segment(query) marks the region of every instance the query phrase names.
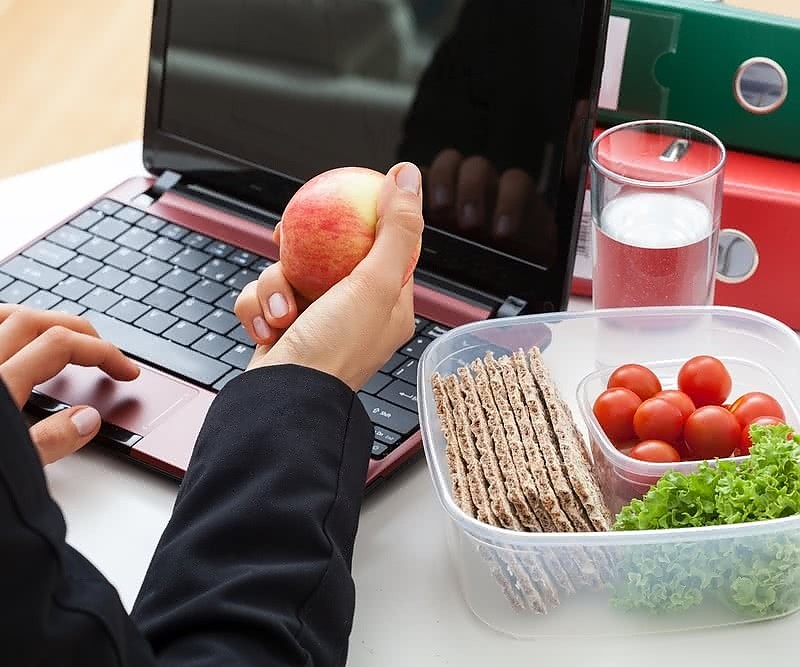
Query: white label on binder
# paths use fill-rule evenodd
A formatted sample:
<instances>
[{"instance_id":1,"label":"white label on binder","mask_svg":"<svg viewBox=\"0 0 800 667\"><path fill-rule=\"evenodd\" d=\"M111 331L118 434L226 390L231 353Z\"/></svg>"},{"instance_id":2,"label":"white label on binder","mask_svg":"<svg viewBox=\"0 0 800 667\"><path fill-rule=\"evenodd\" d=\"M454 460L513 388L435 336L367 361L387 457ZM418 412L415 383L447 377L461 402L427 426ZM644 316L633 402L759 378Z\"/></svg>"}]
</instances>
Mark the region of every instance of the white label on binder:
<instances>
[{"instance_id":1,"label":"white label on binder","mask_svg":"<svg viewBox=\"0 0 800 667\"><path fill-rule=\"evenodd\" d=\"M592 272L591 224L592 226L590 190L586 192L581 220L573 273L573 277L591 280Z\"/></svg>"},{"instance_id":2,"label":"white label on binder","mask_svg":"<svg viewBox=\"0 0 800 667\"><path fill-rule=\"evenodd\" d=\"M630 28L630 19L611 15L608 28L606 50L599 100L599 106L604 109L615 111L618 109L624 63Z\"/></svg>"}]
</instances>

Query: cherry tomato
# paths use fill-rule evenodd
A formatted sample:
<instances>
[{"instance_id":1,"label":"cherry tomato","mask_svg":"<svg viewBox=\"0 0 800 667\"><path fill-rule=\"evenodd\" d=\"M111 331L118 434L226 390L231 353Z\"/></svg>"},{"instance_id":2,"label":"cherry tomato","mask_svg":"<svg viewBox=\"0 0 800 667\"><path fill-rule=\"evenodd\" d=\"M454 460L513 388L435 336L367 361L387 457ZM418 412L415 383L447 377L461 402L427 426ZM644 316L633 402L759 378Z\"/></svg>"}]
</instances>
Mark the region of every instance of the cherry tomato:
<instances>
[{"instance_id":1,"label":"cherry tomato","mask_svg":"<svg viewBox=\"0 0 800 667\"><path fill-rule=\"evenodd\" d=\"M680 439L683 427L683 420L680 410L668 401L658 398L652 398L643 402L636 411L633 420L634 429L640 440L661 440L669 442L676 442Z\"/></svg>"},{"instance_id":2,"label":"cherry tomato","mask_svg":"<svg viewBox=\"0 0 800 667\"><path fill-rule=\"evenodd\" d=\"M776 417L781 420L785 420L785 414L779 403L771 396L762 392L750 392L741 396L731 405L730 410L737 418L740 424L743 428L751 423L756 419L760 417Z\"/></svg>"},{"instance_id":3,"label":"cherry tomato","mask_svg":"<svg viewBox=\"0 0 800 667\"><path fill-rule=\"evenodd\" d=\"M785 423L782 419L772 416L763 416L755 419L744 427L741 432L740 444L735 453L737 455L748 455L752 444L752 440L750 434L750 426L755 425L780 425Z\"/></svg>"},{"instance_id":4,"label":"cherry tomato","mask_svg":"<svg viewBox=\"0 0 800 667\"><path fill-rule=\"evenodd\" d=\"M697 409L686 421L684 428L684 436L686 445L691 455L697 459L728 458L740 444L741 436L741 428L738 421L734 415L723 407L716 405L709 405Z\"/></svg>"},{"instance_id":5,"label":"cherry tomato","mask_svg":"<svg viewBox=\"0 0 800 667\"><path fill-rule=\"evenodd\" d=\"M628 454L630 457L647 462L664 463L680 462L681 458L680 454L670 443L660 440L645 440L632 448Z\"/></svg>"},{"instance_id":6,"label":"cherry tomato","mask_svg":"<svg viewBox=\"0 0 800 667\"><path fill-rule=\"evenodd\" d=\"M732 386L731 376L722 362L717 358L710 356L697 356L686 362L681 368L678 374L678 386L680 390L687 394L698 408L707 405L721 406L729 396Z\"/></svg>"},{"instance_id":7,"label":"cherry tomato","mask_svg":"<svg viewBox=\"0 0 800 667\"><path fill-rule=\"evenodd\" d=\"M596 399L593 408L593 412L603 430L613 443L625 443L633 439L636 435L633 426L633 418L637 409L641 404L641 399L629 389L619 387L606 390Z\"/></svg>"},{"instance_id":8,"label":"cherry tomato","mask_svg":"<svg viewBox=\"0 0 800 667\"><path fill-rule=\"evenodd\" d=\"M629 389L638 395L642 401L646 400L652 397L661 390L661 384L658 378L653 371L646 367L638 364L626 364L616 369L611 375L608 382L608 388L619 387L623 387Z\"/></svg>"},{"instance_id":9,"label":"cherry tomato","mask_svg":"<svg viewBox=\"0 0 800 667\"><path fill-rule=\"evenodd\" d=\"M691 398L685 393L679 390L664 390L657 393L654 397L668 401L680 410L684 421L695 411L696 407Z\"/></svg>"}]
</instances>

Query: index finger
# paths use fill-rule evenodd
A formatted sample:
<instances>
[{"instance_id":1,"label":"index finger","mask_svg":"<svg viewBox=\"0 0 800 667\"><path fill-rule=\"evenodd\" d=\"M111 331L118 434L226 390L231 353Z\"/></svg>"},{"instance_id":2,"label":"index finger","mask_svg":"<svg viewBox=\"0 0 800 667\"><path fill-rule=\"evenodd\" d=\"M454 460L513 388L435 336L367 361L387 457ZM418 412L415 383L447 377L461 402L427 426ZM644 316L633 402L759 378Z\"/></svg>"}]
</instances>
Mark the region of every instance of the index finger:
<instances>
[{"instance_id":1,"label":"index finger","mask_svg":"<svg viewBox=\"0 0 800 667\"><path fill-rule=\"evenodd\" d=\"M422 232L424 227L422 212L421 176L419 169L411 163L400 163L391 169L387 174L378 204L378 219L375 241L366 258L360 263L355 272L368 272L370 280L387 280L400 289L413 272L420 253Z\"/></svg>"}]
</instances>

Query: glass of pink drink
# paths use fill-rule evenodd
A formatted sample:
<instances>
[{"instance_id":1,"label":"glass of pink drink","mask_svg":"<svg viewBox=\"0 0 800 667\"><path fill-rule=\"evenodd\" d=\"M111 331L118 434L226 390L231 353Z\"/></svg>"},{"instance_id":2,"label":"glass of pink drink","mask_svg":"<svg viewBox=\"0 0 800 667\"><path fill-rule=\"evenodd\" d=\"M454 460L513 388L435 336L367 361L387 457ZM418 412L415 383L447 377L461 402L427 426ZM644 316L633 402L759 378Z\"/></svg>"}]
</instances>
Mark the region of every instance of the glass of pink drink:
<instances>
[{"instance_id":1,"label":"glass of pink drink","mask_svg":"<svg viewBox=\"0 0 800 667\"><path fill-rule=\"evenodd\" d=\"M614 127L599 135L592 145L590 157L593 230L593 304L595 308L642 306L706 305L713 303L726 150L718 139L702 129L681 123L665 121L638 121Z\"/></svg>"}]
</instances>

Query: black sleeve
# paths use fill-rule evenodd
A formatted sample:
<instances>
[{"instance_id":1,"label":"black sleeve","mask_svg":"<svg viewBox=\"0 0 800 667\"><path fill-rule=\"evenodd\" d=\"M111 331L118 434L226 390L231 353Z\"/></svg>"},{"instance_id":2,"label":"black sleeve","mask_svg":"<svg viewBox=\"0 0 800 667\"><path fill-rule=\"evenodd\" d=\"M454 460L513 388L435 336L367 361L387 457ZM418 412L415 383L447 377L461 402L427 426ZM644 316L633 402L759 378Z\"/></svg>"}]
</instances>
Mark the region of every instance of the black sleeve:
<instances>
[{"instance_id":1,"label":"black sleeve","mask_svg":"<svg viewBox=\"0 0 800 667\"><path fill-rule=\"evenodd\" d=\"M0 455L0 596L4 611L0 628L3 662L19 667L38 666L119 665L139 667L177 665L336 665L344 663L355 604L350 565L373 430L354 392L334 378L305 368L283 366L250 371L228 385L211 407L169 523L154 557L130 621L114 589L90 563L65 544L65 521L47 491L44 475L22 419L0 383L0 411L4 432Z\"/></svg>"},{"instance_id":2,"label":"black sleeve","mask_svg":"<svg viewBox=\"0 0 800 667\"><path fill-rule=\"evenodd\" d=\"M228 385L215 400L201 432L170 521L155 554L132 615L150 643L160 665L339 665L345 662L354 609L354 590L350 569L373 432L363 407L349 388L331 376L294 366L277 366L247 372Z\"/></svg>"}]
</instances>

